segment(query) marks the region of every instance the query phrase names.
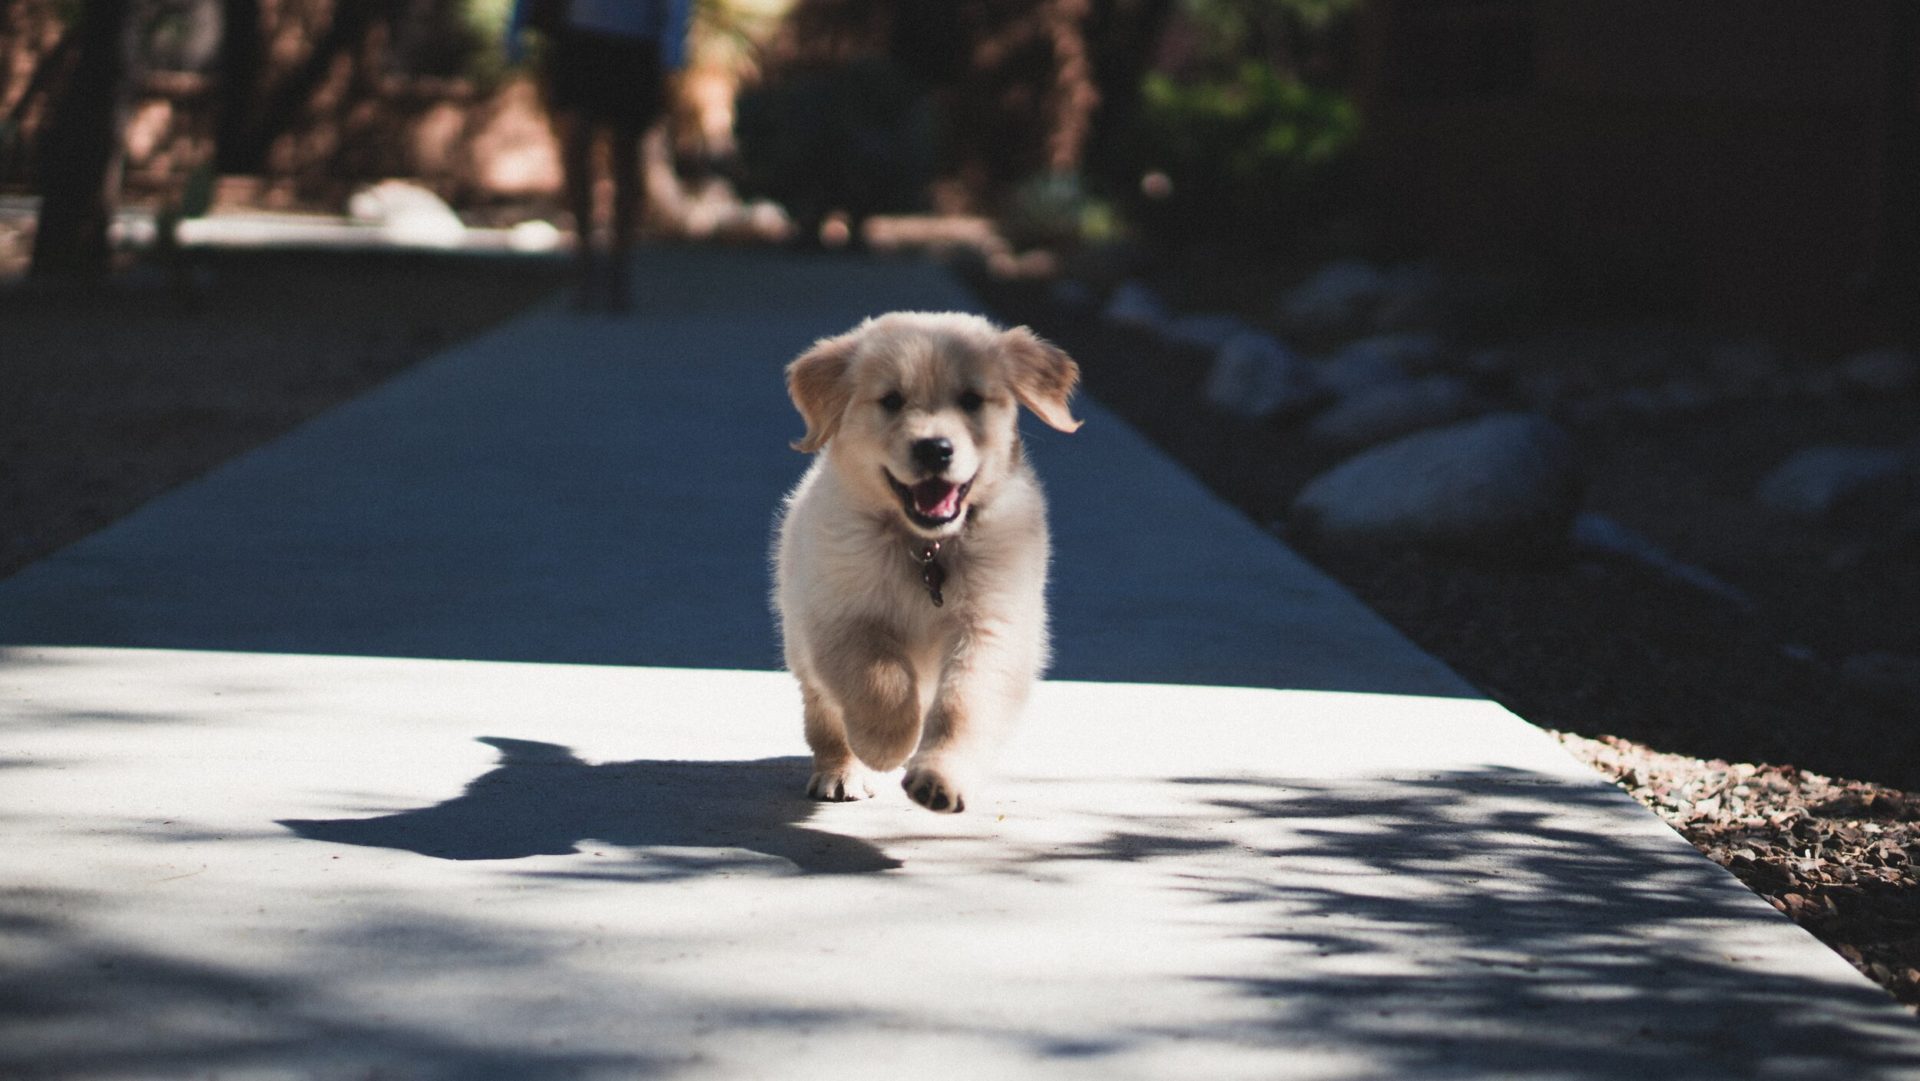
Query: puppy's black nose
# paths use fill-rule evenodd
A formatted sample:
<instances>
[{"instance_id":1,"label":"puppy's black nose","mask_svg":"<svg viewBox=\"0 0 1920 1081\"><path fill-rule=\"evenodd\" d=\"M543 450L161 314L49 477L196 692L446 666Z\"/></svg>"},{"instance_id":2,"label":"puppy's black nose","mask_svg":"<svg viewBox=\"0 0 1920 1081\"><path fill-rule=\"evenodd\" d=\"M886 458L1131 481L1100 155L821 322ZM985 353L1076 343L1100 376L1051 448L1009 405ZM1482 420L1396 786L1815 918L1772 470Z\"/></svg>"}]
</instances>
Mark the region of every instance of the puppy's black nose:
<instances>
[{"instance_id":1,"label":"puppy's black nose","mask_svg":"<svg viewBox=\"0 0 1920 1081\"><path fill-rule=\"evenodd\" d=\"M944 471L951 463L954 450L951 440L943 437L934 437L917 440L911 445L911 455L916 464L929 471L936 473Z\"/></svg>"}]
</instances>

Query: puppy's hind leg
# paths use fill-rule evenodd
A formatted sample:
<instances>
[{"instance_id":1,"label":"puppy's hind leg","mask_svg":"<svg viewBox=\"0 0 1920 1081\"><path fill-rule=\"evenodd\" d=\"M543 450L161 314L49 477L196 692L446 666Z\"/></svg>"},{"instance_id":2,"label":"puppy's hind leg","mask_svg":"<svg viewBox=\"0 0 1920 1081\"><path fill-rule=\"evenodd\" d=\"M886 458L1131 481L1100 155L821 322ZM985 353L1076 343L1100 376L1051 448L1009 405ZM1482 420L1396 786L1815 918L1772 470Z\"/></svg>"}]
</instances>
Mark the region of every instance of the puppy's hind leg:
<instances>
[{"instance_id":1,"label":"puppy's hind leg","mask_svg":"<svg viewBox=\"0 0 1920 1081\"><path fill-rule=\"evenodd\" d=\"M805 736L813 755L813 769L806 793L812 799L833 802L853 801L871 798L874 794L870 772L854 755L848 743L843 722L836 709L814 686L803 681L801 687L803 700Z\"/></svg>"}]
</instances>

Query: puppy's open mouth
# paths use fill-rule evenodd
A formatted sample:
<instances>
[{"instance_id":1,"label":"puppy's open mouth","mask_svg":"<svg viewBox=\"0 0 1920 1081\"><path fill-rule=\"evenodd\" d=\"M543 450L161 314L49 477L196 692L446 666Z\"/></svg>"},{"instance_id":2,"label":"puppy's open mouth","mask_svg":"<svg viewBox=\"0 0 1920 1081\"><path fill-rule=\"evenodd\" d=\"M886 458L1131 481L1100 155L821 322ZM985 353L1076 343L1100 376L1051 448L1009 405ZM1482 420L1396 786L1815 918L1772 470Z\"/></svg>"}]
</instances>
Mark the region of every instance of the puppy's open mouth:
<instances>
[{"instance_id":1,"label":"puppy's open mouth","mask_svg":"<svg viewBox=\"0 0 1920 1081\"><path fill-rule=\"evenodd\" d=\"M887 471L886 477L890 485L901 500L904 511L913 523L927 529L937 529L950 524L961 516L965 509L965 502L972 486L972 480L958 484L942 478L931 478L908 485L899 482Z\"/></svg>"}]
</instances>

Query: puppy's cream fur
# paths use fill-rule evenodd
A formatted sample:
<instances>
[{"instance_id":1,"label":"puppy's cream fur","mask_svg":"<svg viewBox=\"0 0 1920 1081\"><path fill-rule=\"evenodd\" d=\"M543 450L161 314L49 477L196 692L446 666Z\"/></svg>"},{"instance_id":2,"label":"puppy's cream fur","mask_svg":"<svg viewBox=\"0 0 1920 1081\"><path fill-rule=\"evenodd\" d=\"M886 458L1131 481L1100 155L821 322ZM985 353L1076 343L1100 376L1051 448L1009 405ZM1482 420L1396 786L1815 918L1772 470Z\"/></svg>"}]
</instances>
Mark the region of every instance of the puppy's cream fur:
<instances>
[{"instance_id":1,"label":"puppy's cream fur","mask_svg":"<svg viewBox=\"0 0 1920 1081\"><path fill-rule=\"evenodd\" d=\"M795 448L817 456L786 502L775 540L775 594L788 666L801 683L806 737L814 758L808 793L819 800L854 800L873 795L871 772L906 766L903 784L912 799L936 811L960 812L1047 660L1044 588L1050 547L1042 493L1020 445L1015 422L1021 405L1063 432L1080 426L1067 409L1079 372L1072 359L1023 328L1005 331L972 314L893 313L817 344L787 367L788 390L807 427ZM929 542L938 542L944 604L934 605L917 556ZM944 439L951 455L927 453Z\"/></svg>"}]
</instances>

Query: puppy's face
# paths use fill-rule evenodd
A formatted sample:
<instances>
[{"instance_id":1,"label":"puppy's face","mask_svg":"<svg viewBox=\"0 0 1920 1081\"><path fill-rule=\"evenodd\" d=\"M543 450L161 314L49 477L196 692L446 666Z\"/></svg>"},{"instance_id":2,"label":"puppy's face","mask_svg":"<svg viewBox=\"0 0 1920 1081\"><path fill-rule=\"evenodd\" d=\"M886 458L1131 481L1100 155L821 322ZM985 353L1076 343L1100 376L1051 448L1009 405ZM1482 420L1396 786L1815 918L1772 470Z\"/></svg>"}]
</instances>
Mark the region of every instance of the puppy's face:
<instances>
[{"instance_id":1,"label":"puppy's face","mask_svg":"<svg viewBox=\"0 0 1920 1081\"><path fill-rule=\"evenodd\" d=\"M1052 426L1067 432L1079 427L1066 406L1079 374L1073 361L1023 328L1005 332L972 315L897 313L870 320L848 334L823 341L788 367L789 391L809 430L794 447L810 452L824 448L841 479L866 508L896 517L915 534L934 540L958 533L975 502L984 502L1016 463L1016 413L1023 404Z\"/></svg>"}]
</instances>

